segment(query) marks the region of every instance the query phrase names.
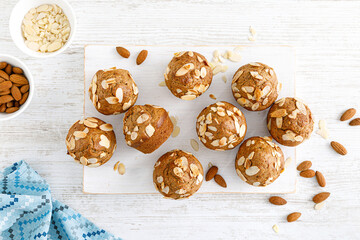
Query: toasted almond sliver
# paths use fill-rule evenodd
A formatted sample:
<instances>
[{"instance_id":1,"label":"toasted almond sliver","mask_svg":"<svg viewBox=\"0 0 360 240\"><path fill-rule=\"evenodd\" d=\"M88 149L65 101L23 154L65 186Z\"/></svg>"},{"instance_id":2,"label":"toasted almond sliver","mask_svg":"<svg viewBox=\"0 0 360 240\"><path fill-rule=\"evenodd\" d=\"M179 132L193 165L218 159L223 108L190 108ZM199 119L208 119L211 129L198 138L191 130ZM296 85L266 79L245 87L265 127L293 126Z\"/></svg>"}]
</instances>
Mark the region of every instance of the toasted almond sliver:
<instances>
[{"instance_id":1,"label":"toasted almond sliver","mask_svg":"<svg viewBox=\"0 0 360 240\"><path fill-rule=\"evenodd\" d=\"M166 85L165 81L163 81L159 83L158 86L162 87L166 86Z\"/></svg>"},{"instance_id":2,"label":"toasted almond sliver","mask_svg":"<svg viewBox=\"0 0 360 240\"><path fill-rule=\"evenodd\" d=\"M122 163L121 162L118 166L118 172L120 175L124 175L126 170L125 167L126 166Z\"/></svg>"},{"instance_id":3,"label":"toasted almond sliver","mask_svg":"<svg viewBox=\"0 0 360 240\"><path fill-rule=\"evenodd\" d=\"M178 126L176 126L173 131L172 133L172 137L174 137L174 138L178 136L180 132L180 127Z\"/></svg>"},{"instance_id":4,"label":"toasted almond sliver","mask_svg":"<svg viewBox=\"0 0 360 240\"><path fill-rule=\"evenodd\" d=\"M114 165L113 170L116 171L118 170L118 166L120 162L121 161L117 161Z\"/></svg>"},{"instance_id":5,"label":"toasted almond sliver","mask_svg":"<svg viewBox=\"0 0 360 240\"><path fill-rule=\"evenodd\" d=\"M197 151L199 150L199 146L198 142L194 139L191 139L190 142L191 145L194 150Z\"/></svg>"}]
</instances>

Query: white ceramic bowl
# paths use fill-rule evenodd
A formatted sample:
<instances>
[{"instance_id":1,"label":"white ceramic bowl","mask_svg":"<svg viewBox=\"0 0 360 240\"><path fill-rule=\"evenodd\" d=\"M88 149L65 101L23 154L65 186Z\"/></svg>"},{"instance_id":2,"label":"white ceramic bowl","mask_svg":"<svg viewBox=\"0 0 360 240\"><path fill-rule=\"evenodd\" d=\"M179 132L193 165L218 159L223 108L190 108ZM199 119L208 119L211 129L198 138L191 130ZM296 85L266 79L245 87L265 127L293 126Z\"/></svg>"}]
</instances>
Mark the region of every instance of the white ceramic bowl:
<instances>
[{"instance_id":1,"label":"white ceramic bowl","mask_svg":"<svg viewBox=\"0 0 360 240\"><path fill-rule=\"evenodd\" d=\"M27 99L25 103L21 106L19 110L13 113L0 113L0 121L3 121L8 120L14 118L24 112L27 107L29 106L33 96L34 92L34 83L32 74L24 63L18 59L9 55L1 54L0 55L0 62L6 62L10 64L15 67L19 67L23 70L24 74L28 80L29 82L29 94Z\"/></svg>"},{"instance_id":2,"label":"white ceramic bowl","mask_svg":"<svg viewBox=\"0 0 360 240\"><path fill-rule=\"evenodd\" d=\"M66 50L71 43L74 37L76 30L76 19L75 14L70 4L65 0L20 0L13 9L11 14L9 23L10 33L13 40L16 45L21 51L30 56L40 58L44 58L54 56L59 54ZM30 49L25 45L25 41L21 31L22 22L24 17L31 8L35 8L44 4L55 4L62 8L69 21L71 28L71 30L69 38L64 46L55 52L47 53L36 52Z\"/></svg>"}]
</instances>

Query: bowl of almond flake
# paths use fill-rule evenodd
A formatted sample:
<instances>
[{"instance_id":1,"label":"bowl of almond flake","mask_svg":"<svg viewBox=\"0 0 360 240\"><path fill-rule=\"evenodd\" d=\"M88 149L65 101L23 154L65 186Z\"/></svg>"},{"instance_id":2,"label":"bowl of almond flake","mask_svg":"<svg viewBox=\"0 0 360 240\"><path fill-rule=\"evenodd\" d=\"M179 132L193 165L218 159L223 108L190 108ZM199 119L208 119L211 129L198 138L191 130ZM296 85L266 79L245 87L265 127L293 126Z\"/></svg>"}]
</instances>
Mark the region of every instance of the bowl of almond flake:
<instances>
[{"instance_id":1,"label":"bowl of almond flake","mask_svg":"<svg viewBox=\"0 0 360 240\"><path fill-rule=\"evenodd\" d=\"M70 4L64 0L20 0L15 6L11 14L9 23L10 33L13 40L16 45L21 51L30 56L40 58L44 58L57 55L63 52L71 43L75 33L76 27L76 20L74 12Z\"/></svg>"}]
</instances>

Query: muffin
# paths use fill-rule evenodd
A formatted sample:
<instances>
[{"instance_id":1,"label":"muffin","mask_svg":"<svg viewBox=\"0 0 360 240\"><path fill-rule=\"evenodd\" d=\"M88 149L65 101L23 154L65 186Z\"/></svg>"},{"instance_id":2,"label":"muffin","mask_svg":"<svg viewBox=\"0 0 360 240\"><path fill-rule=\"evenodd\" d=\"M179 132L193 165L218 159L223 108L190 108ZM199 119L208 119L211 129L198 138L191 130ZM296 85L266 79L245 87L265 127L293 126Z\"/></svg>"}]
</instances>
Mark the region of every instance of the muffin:
<instances>
[{"instance_id":1,"label":"muffin","mask_svg":"<svg viewBox=\"0 0 360 240\"><path fill-rule=\"evenodd\" d=\"M111 124L108 124L101 120L94 117L90 117L83 120L80 120L73 124L69 130L66 139L66 143L68 154L74 158L74 160L78 162L83 165L91 167L97 167L102 165L108 161L112 156L116 148L116 138Z\"/></svg>"},{"instance_id":2,"label":"muffin","mask_svg":"<svg viewBox=\"0 0 360 240\"><path fill-rule=\"evenodd\" d=\"M265 186L270 184L276 180L284 170L284 156L282 150L275 143L271 142L271 138L266 137L251 137L242 143L237 154L235 161L235 168L238 175L242 180L251 185L256 186Z\"/></svg>"},{"instance_id":3,"label":"muffin","mask_svg":"<svg viewBox=\"0 0 360 240\"><path fill-rule=\"evenodd\" d=\"M218 102L208 106L201 111L197 118L196 127L198 137L201 142L209 149L221 151L232 149L242 142L247 132L247 127L246 120L242 112L237 108L233 105L227 102Z\"/></svg>"},{"instance_id":4,"label":"muffin","mask_svg":"<svg viewBox=\"0 0 360 240\"><path fill-rule=\"evenodd\" d=\"M239 68L236 72L233 77L232 84L232 89L233 95L237 102L243 107L248 110L253 111L260 111L265 109L271 106L276 99L281 88L281 85L278 81L274 69L262 63L256 62L247 64Z\"/></svg>"},{"instance_id":5,"label":"muffin","mask_svg":"<svg viewBox=\"0 0 360 240\"><path fill-rule=\"evenodd\" d=\"M167 111L163 108L156 106L147 104L145 105L135 105L128 111L126 113L123 120L123 131L127 145L136 149L146 154L151 153L161 146L169 137L173 130L173 125Z\"/></svg>"},{"instance_id":6,"label":"muffin","mask_svg":"<svg viewBox=\"0 0 360 240\"><path fill-rule=\"evenodd\" d=\"M173 95L184 100L192 100L196 98L206 91L209 87L212 81L213 74L208 62L205 57L198 53L190 51L182 52L175 53L173 58L168 65L166 71L164 75L166 85Z\"/></svg>"},{"instance_id":7,"label":"muffin","mask_svg":"<svg viewBox=\"0 0 360 240\"><path fill-rule=\"evenodd\" d=\"M201 163L190 153L182 151L177 149L166 153L160 157L154 166L153 177L153 182L156 189L166 198L176 199L180 199L187 198L194 194L200 187L203 181L203 169Z\"/></svg>"},{"instance_id":8,"label":"muffin","mask_svg":"<svg viewBox=\"0 0 360 240\"><path fill-rule=\"evenodd\" d=\"M95 74L92 80L89 90L90 98L97 111L105 115L118 114L122 113L126 111L135 104L138 96L138 89L131 75L127 70L119 69L113 68L115 69L100 70Z\"/></svg>"},{"instance_id":9,"label":"muffin","mask_svg":"<svg viewBox=\"0 0 360 240\"><path fill-rule=\"evenodd\" d=\"M314 122L312 114L310 110L307 105L303 103L300 99L296 98L283 98L277 101L270 109L267 116L267 126L270 133L273 138L278 142L283 145L288 146L297 146L310 137L313 130Z\"/></svg>"}]
</instances>

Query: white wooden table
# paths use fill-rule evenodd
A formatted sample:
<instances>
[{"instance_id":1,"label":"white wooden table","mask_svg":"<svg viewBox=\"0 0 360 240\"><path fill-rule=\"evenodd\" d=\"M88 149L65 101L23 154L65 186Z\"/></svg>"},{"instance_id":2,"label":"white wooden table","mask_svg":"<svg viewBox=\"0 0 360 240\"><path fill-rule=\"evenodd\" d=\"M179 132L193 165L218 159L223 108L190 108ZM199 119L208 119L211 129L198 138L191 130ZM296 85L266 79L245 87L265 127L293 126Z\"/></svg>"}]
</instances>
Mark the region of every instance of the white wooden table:
<instances>
[{"instance_id":1,"label":"white wooden table","mask_svg":"<svg viewBox=\"0 0 360 240\"><path fill-rule=\"evenodd\" d=\"M356 107L360 112L360 2L354 1L249 1L195 1L191 0L169 1L70 0L77 14L78 30L74 43L66 52L57 57L45 60L31 58L23 55L12 42L8 28L8 18L16 0L0 0L0 52L16 56L24 60L35 76L36 90L31 106L18 119L0 123L0 168L4 167L23 158L48 181L56 198L66 203L100 226L125 239L328 239L360 239L360 128L350 127L345 123L338 121L340 114L349 107ZM330 130L331 139L338 140L350 150L348 156L340 157L331 150L327 142L314 133L311 140L298 147L298 161L313 160L313 168L323 172L327 180L326 190L332 193L323 209L315 211L311 200L314 194L322 190L313 179L298 178L297 193L285 195L288 205L280 207L270 205L267 200L270 195L242 194L196 195L185 201L171 201L162 199L159 195L83 195L82 190L82 168L67 157L64 141L69 126L81 117L83 100L83 45L100 43L115 44L184 44L188 45L203 44L247 44L250 24L257 30L256 44L287 44L297 47L297 95L308 103L317 119L326 119ZM299 210L303 215L297 223L286 223L286 214ZM280 234L273 233L272 226L277 222L280 228Z\"/></svg>"}]
</instances>

